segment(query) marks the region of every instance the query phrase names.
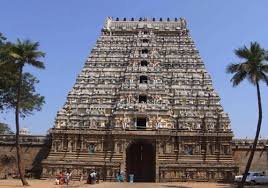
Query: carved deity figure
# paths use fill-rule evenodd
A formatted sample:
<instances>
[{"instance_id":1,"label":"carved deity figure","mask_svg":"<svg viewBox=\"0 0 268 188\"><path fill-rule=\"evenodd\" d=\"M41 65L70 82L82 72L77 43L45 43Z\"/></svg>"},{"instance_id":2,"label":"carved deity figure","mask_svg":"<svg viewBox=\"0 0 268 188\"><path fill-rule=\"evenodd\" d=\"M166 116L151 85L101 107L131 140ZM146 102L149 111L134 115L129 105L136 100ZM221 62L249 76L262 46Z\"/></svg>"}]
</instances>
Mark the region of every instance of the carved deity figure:
<instances>
[{"instance_id":1,"label":"carved deity figure","mask_svg":"<svg viewBox=\"0 0 268 188\"><path fill-rule=\"evenodd\" d=\"M154 104L162 103L161 102L161 98L162 100L161 96L157 95L156 94L153 98Z\"/></svg>"},{"instance_id":2,"label":"carved deity figure","mask_svg":"<svg viewBox=\"0 0 268 188\"><path fill-rule=\"evenodd\" d=\"M130 118L125 116L124 117L121 121L122 123L123 129L129 128L130 124Z\"/></svg>"},{"instance_id":3,"label":"carved deity figure","mask_svg":"<svg viewBox=\"0 0 268 188\"><path fill-rule=\"evenodd\" d=\"M229 124L228 123L224 123L223 126L224 131L230 130L229 129Z\"/></svg>"},{"instance_id":4,"label":"carved deity figure","mask_svg":"<svg viewBox=\"0 0 268 188\"><path fill-rule=\"evenodd\" d=\"M140 104L139 105L139 110L140 112L144 112L146 108L146 103L142 103Z\"/></svg>"},{"instance_id":5,"label":"carved deity figure","mask_svg":"<svg viewBox=\"0 0 268 188\"><path fill-rule=\"evenodd\" d=\"M152 53L153 58L159 58L160 56L158 52L159 51L153 50ZM153 65L158 65L154 63Z\"/></svg>"},{"instance_id":6,"label":"carved deity figure","mask_svg":"<svg viewBox=\"0 0 268 188\"><path fill-rule=\"evenodd\" d=\"M105 21L105 25L107 30L110 30L110 26L112 21L112 17L107 17Z\"/></svg>"},{"instance_id":7,"label":"carved deity figure","mask_svg":"<svg viewBox=\"0 0 268 188\"><path fill-rule=\"evenodd\" d=\"M128 94L126 98L127 102L128 103L132 103L133 101L133 97L130 93L129 96Z\"/></svg>"},{"instance_id":8,"label":"carved deity figure","mask_svg":"<svg viewBox=\"0 0 268 188\"><path fill-rule=\"evenodd\" d=\"M208 129L212 130L213 128L214 130L214 124L213 123L209 123L208 125Z\"/></svg>"},{"instance_id":9,"label":"carved deity figure","mask_svg":"<svg viewBox=\"0 0 268 188\"><path fill-rule=\"evenodd\" d=\"M96 120L92 120L91 123L90 127L93 128L97 128L97 124Z\"/></svg>"}]
</instances>

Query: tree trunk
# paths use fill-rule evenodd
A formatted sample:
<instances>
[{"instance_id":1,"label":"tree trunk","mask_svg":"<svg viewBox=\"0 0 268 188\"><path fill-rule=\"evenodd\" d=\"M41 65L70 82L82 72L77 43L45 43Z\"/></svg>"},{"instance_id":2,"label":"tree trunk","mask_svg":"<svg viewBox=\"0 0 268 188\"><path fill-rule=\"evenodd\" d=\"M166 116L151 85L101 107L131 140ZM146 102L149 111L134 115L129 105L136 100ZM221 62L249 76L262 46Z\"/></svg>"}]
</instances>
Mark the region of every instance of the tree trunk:
<instances>
[{"instance_id":1,"label":"tree trunk","mask_svg":"<svg viewBox=\"0 0 268 188\"><path fill-rule=\"evenodd\" d=\"M16 141L17 159L18 170L20 177L20 178L22 182L23 186L29 186L29 185L24 176L25 172L23 157L22 150L20 144L20 136L19 132L20 128L19 124L20 102L21 92L22 78L23 74L22 76L23 65L20 65L19 70L19 74L17 90L17 94L16 105L15 113L16 131Z\"/></svg>"},{"instance_id":2,"label":"tree trunk","mask_svg":"<svg viewBox=\"0 0 268 188\"><path fill-rule=\"evenodd\" d=\"M248 171L249 173L250 168L254 155L258 141L259 135L261 129L262 117L262 112L261 97L259 85L258 81L256 84L257 89L258 105L259 116L258 121L256 133L252 148L247 164L245 170L241 183L237 186L240 188L243 188L247 177Z\"/></svg>"}]
</instances>

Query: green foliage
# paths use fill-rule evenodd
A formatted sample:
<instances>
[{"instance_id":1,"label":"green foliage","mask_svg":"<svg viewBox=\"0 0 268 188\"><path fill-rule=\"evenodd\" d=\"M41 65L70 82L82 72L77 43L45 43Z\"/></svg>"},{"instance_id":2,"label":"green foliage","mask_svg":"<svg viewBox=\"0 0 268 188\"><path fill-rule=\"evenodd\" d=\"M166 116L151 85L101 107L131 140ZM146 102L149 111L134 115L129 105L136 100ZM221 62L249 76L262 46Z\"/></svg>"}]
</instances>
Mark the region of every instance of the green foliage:
<instances>
[{"instance_id":1,"label":"green foliage","mask_svg":"<svg viewBox=\"0 0 268 188\"><path fill-rule=\"evenodd\" d=\"M43 96L40 96L40 94L36 93L35 85L39 82L34 76L29 73L23 73L22 80L22 86L20 104L20 114L23 118L24 117L28 115L31 115L33 111L40 111L42 106L45 102ZM0 88L0 109L2 105L2 110L5 109L14 109L16 106L17 84L17 80L18 76L10 75L8 75L10 79L11 80L6 81L1 79L1 73L0 75L0 84L1 86L2 82L5 87L6 88ZM9 72L5 74L9 74Z\"/></svg>"},{"instance_id":2,"label":"green foliage","mask_svg":"<svg viewBox=\"0 0 268 188\"><path fill-rule=\"evenodd\" d=\"M11 64L5 64L7 63L0 65L0 111L3 111L6 106L9 106L10 100L9 100L12 95L12 93L15 88L17 80L17 69L15 65Z\"/></svg>"},{"instance_id":3,"label":"green foliage","mask_svg":"<svg viewBox=\"0 0 268 188\"><path fill-rule=\"evenodd\" d=\"M38 43L31 43L30 41L22 42L18 40L18 44L14 44L6 41L2 34L0 34L0 38L3 37L2 43L0 45L0 112L5 110L14 109L16 108L17 93L19 78L19 67L23 65L22 62L29 62L33 65L37 64L37 66L44 68L43 63L35 59L37 57L45 55L41 52L35 52L39 45ZM22 73L20 105L20 116L23 117L32 114L35 110L39 111L44 103L44 97L37 93L36 92L35 85L39 82L32 74L25 72L27 73Z\"/></svg>"},{"instance_id":4,"label":"green foliage","mask_svg":"<svg viewBox=\"0 0 268 188\"><path fill-rule=\"evenodd\" d=\"M248 81L254 85L260 81L264 81L267 85L268 83L268 65L266 61L267 59L268 61L268 53L262 48L260 46L257 42L251 42L250 46L249 48L245 46L241 48L236 49L235 52L236 56L242 59L244 61L241 63L232 63L227 66L226 72L229 73L234 74L231 80L233 84L233 86L237 86L238 85L247 77Z\"/></svg>"},{"instance_id":5,"label":"green foliage","mask_svg":"<svg viewBox=\"0 0 268 188\"><path fill-rule=\"evenodd\" d=\"M36 68L42 69L46 68L45 67L43 62L38 60L40 58L45 56L45 53L38 51L39 45L39 43L37 42L32 42L29 40L22 41L18 39L17 42L18 43L13 44L10 50L9 55L12 61L20 66L24 66L26 64L30 65Z\"/></svg>"},{"instance_id":6,"label":"green foliage","mask_svg":"<svg viewBox=\"0 0 268 188\"><path fill-rule=\"evenodd\" d=\"M7 124L3 123L0 122L0 134L14 134L10 128Z\"/></svg>"},{"instance_id":7,"label":"green foliage","mask_svg":"<svg viewBox=\"0 0 268 188\"><path fill-rule=\"evenodd\" d=\"M6 38L2 35L4 34L0 33L0 65L1 65L5 62L6 54L8 47L6 40Z\"/></svg>"},{"instance_id":8,"label":"green foliage","mask_svg":"<svg viewBox=\"0 0 268 188\"><path fill-rule=\"evenodd\" d=\"M0 45L4 43L6 39L6 38L1 32L0 34Z\"/></svg>"}]
</instances>

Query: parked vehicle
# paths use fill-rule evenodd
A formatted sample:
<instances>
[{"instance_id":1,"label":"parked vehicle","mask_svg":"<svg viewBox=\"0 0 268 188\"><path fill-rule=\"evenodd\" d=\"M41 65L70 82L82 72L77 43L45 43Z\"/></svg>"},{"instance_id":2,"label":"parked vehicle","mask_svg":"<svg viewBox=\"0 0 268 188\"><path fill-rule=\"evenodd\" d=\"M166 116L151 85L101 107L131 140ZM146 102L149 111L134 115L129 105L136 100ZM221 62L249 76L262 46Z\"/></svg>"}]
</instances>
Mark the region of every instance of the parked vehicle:
<instances>
[{"instance_id":1,"label":"parked vehicle","mask_svg":"<svg viewBox=\"0 0 268 188\"><path fill-rule=\"evenodd\" d=\"M251 184L268 184L268 176L265 175L265 172L249 172L246 179L246 183ZM238 175L240 176L235 176L235 182L241 182L243 177L243 175Z\"/></svg>"}]
</instances>

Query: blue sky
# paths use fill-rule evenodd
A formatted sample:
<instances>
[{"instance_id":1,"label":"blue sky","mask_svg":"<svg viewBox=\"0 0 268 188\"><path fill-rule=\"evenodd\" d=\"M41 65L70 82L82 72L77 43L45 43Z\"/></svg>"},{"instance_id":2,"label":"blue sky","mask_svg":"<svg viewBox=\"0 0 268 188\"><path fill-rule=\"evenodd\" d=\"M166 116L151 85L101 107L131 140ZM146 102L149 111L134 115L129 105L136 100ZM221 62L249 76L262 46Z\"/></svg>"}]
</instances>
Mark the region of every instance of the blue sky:
<instances>
[{"instance_id":1,"label":"blue sky","mask_svg":"<svg viewBox=\"0 0 268 188\"><path fill-rule=\"evenodd\" d=\"M21 121L22 127L28 127L32 133L43 134L53 126L56 113L64 104L67 94L75 83L76 76L80 73L86 59L95 43L107 16L132 18L146 17L167 18L182 17L186 18L192 36L208 71L212 78L214 87L221 97L221 103L230 117L235 137L254 137L257 118L257 106L256 89L246 81L234 89L229 81L232 76L225 73L225 68L228 63L240 61L234 55L233 50L245 44L247 45L252 41L258 41L264 48L268 49L268 0L262 0L255 1L249 0L204 0L200 1L187 0L183 1L175 0L102 0L49 0L43 1L29 0L25 1L17 0L1 0L0 23L0 31L6 35L10 41L14 41L18 38L39 41L41 45L40 49L47 53L44 59L47 69L39 71L28 67L26 70L31 72L39 78L38 92L45 96L46 102L41 112L37 112ZM263 101L263 125L261 136L268 138L268 99L267 87L263 84L261 88ZM0 114L0 120L10 124L14 130L14 118L12 113Z\"/></svg>"}]
</instances>

